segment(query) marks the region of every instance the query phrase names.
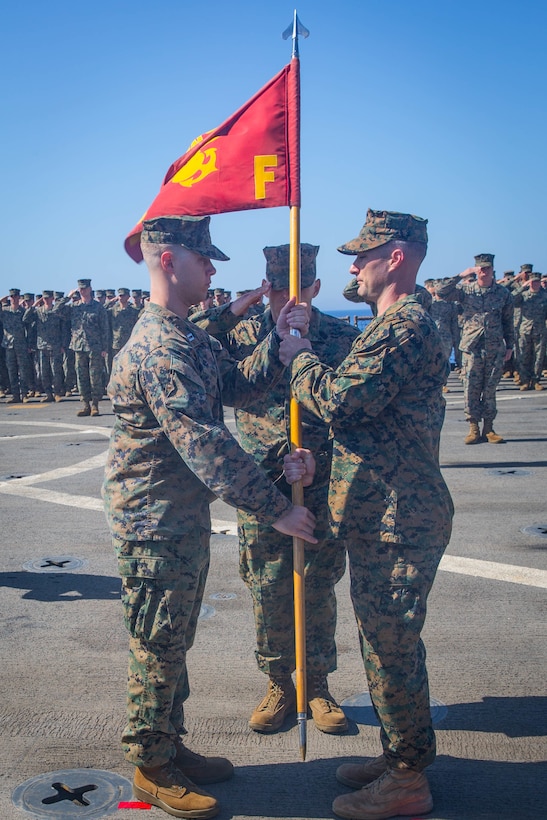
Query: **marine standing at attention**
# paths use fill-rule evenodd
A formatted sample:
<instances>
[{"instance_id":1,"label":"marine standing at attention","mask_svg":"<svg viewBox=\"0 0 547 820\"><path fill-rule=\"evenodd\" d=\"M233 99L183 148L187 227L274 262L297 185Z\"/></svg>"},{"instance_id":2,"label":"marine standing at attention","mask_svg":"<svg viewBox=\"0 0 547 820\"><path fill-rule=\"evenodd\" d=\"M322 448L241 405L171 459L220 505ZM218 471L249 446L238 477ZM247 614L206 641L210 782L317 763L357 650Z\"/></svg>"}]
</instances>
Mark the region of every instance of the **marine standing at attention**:
<instances>
[{"instance_id":1,"label":"marine standing at attention","mask_svg":"<svg viewBox=\"0 0 547 820\"><path fill-rule=\"evenodd\" d=\"M186 319L190 305L204 300L215 269L210 259L224 260L228 258L210 242L209 217L167 217L144 221L140 245L151 276L151 294L127 344L115 358L108 389L115 415L103 487L105 509L118 559L125 623L130 634L127 721L122 738L126 759L136 766L133 791L138 798L179 817L211 818L219 812L218 800L199 787L231 777L233 765L224 757L205 758L184 746L184 704L189 694L186 654L192 646L209 564L210 503L217 497L256 516L263 524L313 543L314 517L305 507L293 506L238 444L223 422L223 402L241 406L272 387L285 370L279 358L280 338L286 335L285 358L287 362L301 340L289 335L288 314L303 327L307 315L304 307L285 306L270 333L244 362L234 361L216 340Z\"/></svg>"},{"instance_id":2,"label":"marine standing at attention","mask_svg":"<svg viewBox=\"0 0 547 820\"><path fill-rule=\"evenodd\" d=\"M250 726L254 731L270 733L279 730L287 716L295 713L295 689L291 675L295 669L292 544L267 524L260 522L255 515L242 509L237 511L240 548L240 574L252 596L257 642L256 658L259 668L269 677L267 693L250 717ZM315 481L305 492L305 504L315 515L317 544L306 544L304 557L305 567L307 685L308 704L316 726L325 733L341 733L347 730L347 719L328 689L327 675L336 669L335 635L337 612L334 587L345 571L346 555L343 542L332 537L328 521L328 489L332 452L328 425L304 409L301 415L302 445L312 451L316 463ZM192 320L221 340L231 355L238 359L248 356L272 331L289 296L289 244L263 248L266 259L266 278L269 284L269 305L263 313L245 318L253 293L262 295L262 289L244 295L233 303L192 316ZM290 451L290 395L288 377L286 372L275 386L246 406L235 410L236 423L241 445L287 497L291 498L291 489L284 478L281 458ZM308 306L308 325L305 334L322 360L334 368L345 358L358 334L348 323L322 313L311 305L322 284L316 276L316 258L320 247L305 243L301 247L301 301Z\"/></svg>"},{"instance_id":3,"label":"marine standing at attention","mask_svg":"<svg viewBox=\"0 0 547 820\"><path fill-rule=\"evenodd\" d=\"M360 235L337 250L357 256L349 271L357 280L360 297L377 306L377 316L356 340L346 359L334 369L319 360L307 339L299 339L303 349L290 362L291 389L300 405L330 426L333 437L333 455L329 497L330 516L335 534L346 541L351 577L351 595L359 631L369 691L381 727L380 736L383 752L379 757L359 764L344 764L337 769L337 780L359 791L336 798L332 810L341 817L368 820L429 812L433 804L424 770L435 759L435 738L431 720L425 649L420 637L426 614L426 601L451 532L453 504L439 467L439 439L446 406L442 391L449 367L435 323L414 294L416 276L427 249L426 220L408 214L369 210Z\"/></svg>"}]
</instances>

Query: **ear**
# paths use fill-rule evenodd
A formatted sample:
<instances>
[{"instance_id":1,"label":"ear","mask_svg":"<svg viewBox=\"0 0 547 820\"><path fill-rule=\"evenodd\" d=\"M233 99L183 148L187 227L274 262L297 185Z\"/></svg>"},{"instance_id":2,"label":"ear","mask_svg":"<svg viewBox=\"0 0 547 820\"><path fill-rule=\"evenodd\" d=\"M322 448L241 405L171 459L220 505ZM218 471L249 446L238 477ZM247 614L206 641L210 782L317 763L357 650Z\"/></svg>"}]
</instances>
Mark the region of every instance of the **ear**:
<instances>
[{"instance_id":1,"label":"ear","mask_svg":"<svg viewBox=\"0 0 547 820\"><path fill-rule=\"evenodd\" d=\"M164 251L161 255L160 259L160 263L163 270L170 273L173 269L173 255L171 251Z\"/></svg>"},{"instance_id":2,"label":"ear","mask_svg":"<svg viewBox=\"0 0 547 820\"><path fill-rule=\"evenodd\" d=\"M391 269L394 270L401 266L405 258L404 251L400 248L396 248L391 252L390 263Z\"/></svg>"},{"instance_id":3,"label":"ear","mask_svg":"<svg viewBox=\"0 0 547 820\"><path fill-rule=\"evenodd\" d=\"M315 298L319 292L321 287L321 281L320 279L316 279L314 283L314 287L312 295L312 298Z\"/></svg>"}]
</instances>

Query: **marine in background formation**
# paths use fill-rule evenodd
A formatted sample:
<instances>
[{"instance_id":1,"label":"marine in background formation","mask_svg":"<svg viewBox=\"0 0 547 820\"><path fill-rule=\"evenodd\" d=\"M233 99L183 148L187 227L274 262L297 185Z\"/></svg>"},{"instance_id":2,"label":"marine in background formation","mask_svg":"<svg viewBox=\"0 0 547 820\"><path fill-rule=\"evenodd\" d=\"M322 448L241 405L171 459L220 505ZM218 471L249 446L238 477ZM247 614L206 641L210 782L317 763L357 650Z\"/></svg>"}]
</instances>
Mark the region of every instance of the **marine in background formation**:
<instances>
[{"instance_id":1,"label":"marine in background formation","mask_svg":"<svg viewBox=\"0 0 547 820\"><path fill-rule=\"evenodd\" d=\"M250 727L259 732L276 732L295 710L295 690L291 675L295 669L295 648L293 606L293 565L292 544L247 510L239 509L240 574L252 596L257 642L256 657L259 669L269 677L266 695L251 715ZM347 730L347 719L328 689L327 675L336 669L336 599L334 587L345 571L346 554L343 542L333 538L329 528L327 499L332 452L328 426L305 409L301 417L303 446L311 450L316 461L316 474L313 485L305 490L305 504L315 515L317 544L307 544L305 551L307 689L309 707L316 726L326 733L339 733ZM241 295L233 304L192 315L191 319L221 341L231 355L240 360L249 355L273 331L281 309L289 298L289 245L264 248L267 281L269 285L269 305L260 315L248 316L249 309L262 295L263 289ZM284 479L282 458L290 451L290 393L287 372L268 392L257 397L244 408L234 411L240 443L288 499L292 490ZM308 305L309 325L306 335L322 360L335 368L346 357L360 332L347 323L320 312L312 304L320 289L320 280L316 278L316 259L319 246L301 244L301 300Z\"/></svg>"},{"instance_id":2,"label":"marine in background formation","mask_svg":"<svg viewBox=\"0 0 547 820\"><path fill-rule=\"evenodd\" d=\"M442 298L459 302L462 306L462 329L460 345L463 355L463 374L465 414L470 426L468 434L464 440L466 444L475 444L485 440L491 443L501 443L504 439L493 430L493 422L496 416L496 388L501 378L504 362L510 358L514 347L513 300L508 290L495 282L493 271L494 254L484 253L475 256L475 265L448 280L437 291ZM482 419L483 423L482 434L478 426ZM469 281L475 274L477 281Z\"/></svg>"}]
</instances>

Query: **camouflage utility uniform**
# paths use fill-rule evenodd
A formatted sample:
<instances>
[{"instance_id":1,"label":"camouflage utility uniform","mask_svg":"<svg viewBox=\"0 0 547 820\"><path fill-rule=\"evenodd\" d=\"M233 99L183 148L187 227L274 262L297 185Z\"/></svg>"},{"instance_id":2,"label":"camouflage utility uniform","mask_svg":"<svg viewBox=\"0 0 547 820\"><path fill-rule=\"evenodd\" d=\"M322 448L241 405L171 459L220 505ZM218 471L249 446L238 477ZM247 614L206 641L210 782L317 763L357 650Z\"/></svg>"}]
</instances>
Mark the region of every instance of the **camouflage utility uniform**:
<instances>
[{"instance_id":1,"label":"camouflage utility uniform","mask_svg":"<svg viewBox=\"0 0 547 820\"><path fill-rule=\"evenodd\" d=\"M433 299L430 312L440 334L443 348L447 361L449 360L453 349L458 346L459 333L458 322L458 313L456 303L440 298Z\"/></svg>"},{"instance_id":2,"label":"camouflage utility uniform","mask_svg":"<svg viewBox=\"0 0 547 820\"><path fill-rule=\"evenodd\" d=\"M458 302L462 305L462 328L459 348L463 352L465 416L469 422L478 422L482 419L486 422L492 422L496 416L496 389L502 375L505 352L514 346L513 306L512 296L506 288L493 282L489 287L480 287L477 282L462 283L460 277L456 275L438 289L439 296Z\"/></svg>"},{"instance_id":3,"label":"camouflage utility uniform","mask_svg":"<svg viewBox=\"0 0 547 820\"><path fill-rule=\"evenodd\" d=\"M319 543L305 545L306 629L307 674L325 676L336 669L336 599L334 587L345 571L345 549L343 543L333 538L328 525L327 512L328 488L332 450L328 426L306 410L301 414L302 445L313 452L317 465L314 483L305 490L305 504L317 517L315 533ZM293 600L293 565L292 544L271 527L262 523L252 514L240 509L238 515L240 550L240 575L252 594L257 638L256 660L260 669L275 678L291 674L295 668ZM235 413L237 428L242 447L250 454L288 499L292 490L283 477L283 456L290 451L289 379L287 374L265 394ZM194 321L219 338L234 358L243 359L276 327L268 306L261 315L240 320L225 306L207 312L207 318L193 317ZM345 358L359 332L347 323L312 309L308 338L322 360L335 367Z\"/></svg>"},{"instance_id":4,"label":"camouflage utility uniform","mask_svg":"<svg viewBox=\"0 0 547 820\"><path fill-rule=\"evenodd\" d=\"M413 295L396 301L359 336L346 359L334 370L323 364L313 352L302 351L291 362L291 387L299 404L331 426L334 441L328 506L335 535L346 540L350 565L352 600L360 633L363 657L371 697L381 725L381 739L388 767L421 770L435 759L435 740L431 721L425 651L420 635L426 612L426 602L438 565L450 537L453 506L439 467L438 452L445 407L442 389L449 369L435 324Z\"/></svg>"},{"instance_id":5,"label":"camouflage utility uniform","mask_svg":"<svg viewBox=\"0 0 547 820\"><path fill-rule=\"evenodd\" d=\"M111 337L111 345L109 351L108 372L111 372L113 358L127 342L138 319L140 311L132 305L128 305L124 308L118 303L114 303L106 308L110 323Z\"/></svg>"},{"instance_id":6,"label":"camouflage utility uniform","mask_svg":"<svg viewBox=\"0 0 547 820\"><path fill-rule=\"evenodd\" d=\"M23 318L24 323L32 322L36 323L37 348L39 357L39 365L40 379L43 391L49 396L53 394L60 397L64 392L63 385L64 381L62 344L63 338L63 321L60 315L54 312L54 309L43 306L31 306L26 311Z\"/></svg>"},{"instance_id":7,"label":"camouflage utility uniform","mask_svg":"<svg viewBox=\"0 0 547 820\"><path fill-rule=\"evenodd\" d=\"M547 332L546 328L547 312L547 292L543 289L533 293L529 288L521 287L513 292L514 306L520 310L520 320L517 339L519 376L522 385L534 386L540 383L545 355Z\"/></svg>"},{"instance_id":8,"label":"camouflage utility uniform","mask_svg":"<svg viewBox=\"0 0 547 820\"><path fill-rule=\"evenodd\" d=\"M254 391L267 391L284 370L278 358L277 334L270 334L246 362L236 363L218 342L196 326L152 302L146 306L128 342L115 359L108 389L115 415L103 490L106 514L115 545L123 587L124 618L130 635L128 722L122 735L127 759L140 766L159 766L174 754L177 737L185 732L183 705L189 693L185 654L192 645L209 563L210 503L216 496L255 515L264 524L273 523L291 508L291 504L239 446L224 424L222 402L242 406Z\"/></svg>"},{"instance_id":9,"label":"camouflage utility uniform","mask_svg":"<svg viewBox=\"0 0 547 820\"><path fill-rule=\"evenodd\" d=\"M3 338L2 345L6 352L6 362L13 398L18 401L26 397L27 393L33 388L34 382L33 364L30 356L26 330L23 320L25 309L20 305L15 311L12 307L3 307L2 312Z\"/></svg>"},{"instance_id":10,"label":"camouflage utility uniform","mask_svg":"<svg viewBox=\"0 0 547 820\"><path fill-rule=\"evenodd\" d=\"M93 300L89 303L81 302L74 304L69 304L69 297L63 297L52 310L70 318L71 334L70 349L75 352L75 365L78 390L84 402L98 402L103 397L105 364L103 355L108 351L110 342L110 333L108 319L105 308L98 302Z\"/></svg>"}]
</instances>

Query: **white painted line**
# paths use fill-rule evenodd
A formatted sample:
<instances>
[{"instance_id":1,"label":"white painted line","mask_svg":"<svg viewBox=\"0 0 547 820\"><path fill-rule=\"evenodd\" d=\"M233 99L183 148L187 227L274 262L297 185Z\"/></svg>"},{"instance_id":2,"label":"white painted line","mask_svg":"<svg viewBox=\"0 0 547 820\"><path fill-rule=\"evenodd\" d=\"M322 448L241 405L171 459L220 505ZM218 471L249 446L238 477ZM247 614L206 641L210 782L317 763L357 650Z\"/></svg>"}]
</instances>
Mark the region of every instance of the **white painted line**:
<instances>
[{"instance_id":1,"label":"white painted line","mask_svg":"<svg viewBox=\"0 0 547 820\"><path fill-rule=\"evenodd\" d=\"M523 395L505 396L496 395L496 402L518 400L525 400L533 398L535 394L532 394L528 396ZM447 401L446 404L448 406L453 406L465 403L463 397L453 401Z\"/></svg>"},{"instance_id":2,"label":"white painted line","mask_svg":"<svg viewBox=\"0 0 547 820\"><path fill-rule=\"evenodd\" d=\"M20 435L6 435L0 436L0 441L1 443L13 441L17 441L37 438L41 439L51 437L64 437L68 435L73 436L73 431L65 431L67 432L49 433L40 433ZM90 434L95 431L82 431L81 434Z\"/></svg>"},{"instance_id":3,"label":"white painted line","mask_svg":"<svg viewBox=\"0 0 547 820\"><path fill-rule=\"evenodd\" d=\"M107 450L97 455L73 465L57 468L47 472L42 473L11 480L7 482L0 482L0 492L11 492L10 488L45 482L67 477L91 470L104 467L107 455ZM17 494L16 491L10 494Z\"/></svg>"},{"instance_id":4,"label":"white painted line","mask_svg":"<svg viewBox=\"0 0 547 820\"><path fill-rule=\"evenodd\" d=\"M10 495L28 498L34 500L91 510L99 511L103 511L103 503L101 499L87 496L81 496L58 492L36 487L24 486L14 486L15 481L0 483L0 493Z\"/></svg>"},{"instance_id":5,"label":"white painted line","mask_svg":"<svg viewBox=\"0 0 547 820\"><path fill-rule=\"evenodd\" d=\"M547 588L547 571L531 568L450 555L444 555L438 568L444 571L501 581L520 584L542 588Z\"/></svg>"},{"instance_id":6,"label":"white painted line","mask_svg":"<svg viewBox=\"0 0 547 820\"><path fill-rule=\"evenodd\" d=\"M44 421L25 421L0 419L0 424L3 424L12 426L17 425L17 426L50 427L59 428L63 430L73 430L82 433L98 433L108 438L110 437L110 429L98 426L83 427L81 425L62 422Z\"/></svg>"}]
</instances>

